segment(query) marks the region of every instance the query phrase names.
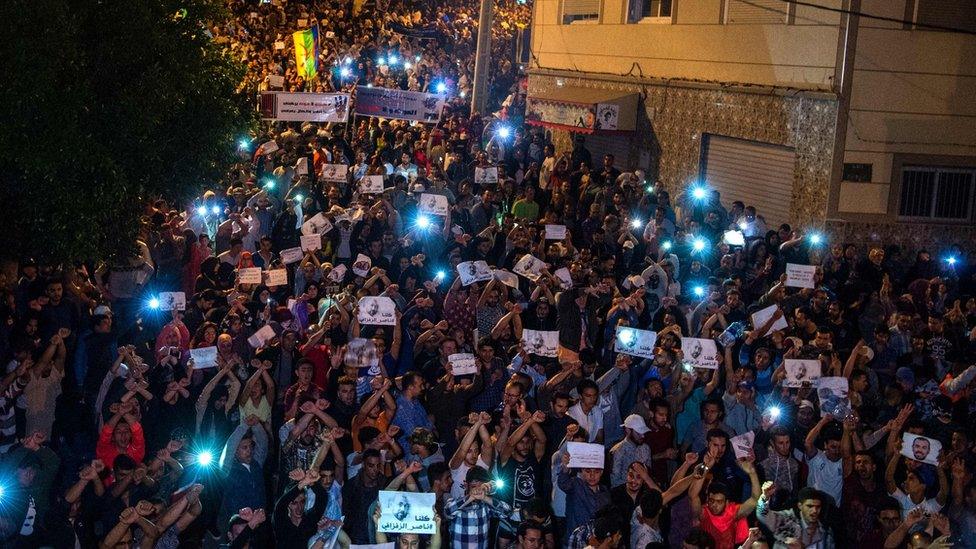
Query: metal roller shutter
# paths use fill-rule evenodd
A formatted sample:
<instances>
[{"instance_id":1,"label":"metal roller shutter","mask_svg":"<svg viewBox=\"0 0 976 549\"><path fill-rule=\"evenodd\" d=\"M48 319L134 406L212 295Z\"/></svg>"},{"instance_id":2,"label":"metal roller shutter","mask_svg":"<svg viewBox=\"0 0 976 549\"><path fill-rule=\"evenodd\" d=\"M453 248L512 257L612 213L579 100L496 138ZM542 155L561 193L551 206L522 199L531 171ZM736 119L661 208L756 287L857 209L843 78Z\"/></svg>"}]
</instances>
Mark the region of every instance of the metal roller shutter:
<instances>
[{"instance_id":1,"label":"metal roller shutter","mask_svg":"<svg viewBox=\"0 0 976 549\"><path fill-rule=\"evenodd\" d=\"M796 161L795 150L787 147L717 135L704 135L700 173L708 186L719 190L722 203L728 209L733 200L741 200L745 205L755 206L758 214L763 216L770 228L790 220Z\"/></svg>"},{"instance_id":2,"label":"metal roller shutter","mask_svg":"<svg viewBox=\"0 0 976 549\"><path fill-rule=\"evenodd\" d=\"M976 7L971 0L917 0L916 9L916 22L964 29L976 31ZM920 30L934 30L922 28Z\"/></svg>"},{"instance_id":3,"label":"metal roller shutter","mask_svg":"<svg viewBox=\"0 0 976 549\"><path fill-rule=\"evenodd\" d=\"M563 0L563 10L562 15L563 23L566 24L576 20L594 20L599 18L601 4L601 0Z\"/></svg>"},{"instance_id":4,"label":"metal roller shutter","mask_svg":"<svg viewBox=\"0 0 976 549\"><path fill-rule=\"evenodd\" d=\"M601 169L604 155L609 153L614 155L615 167L623 172L629 171L632 168L637 168L637 166L633 166L630 160L630 152L631 138L628 136L619 134L617 135L585 135L585 146L591 153L595 170Z\"/></svg>"},{"instance_id":5,"label":"metal roller shutter","mask_svg":"<svg viewBox=\"0 0 976 549\"><path fill-rule=\"evenodd\" d=\"M778 24L787 22L789 3L781 0L729 0L727 7L727 16L726 23L731 24Z\"/></svg>"}]
</instances>

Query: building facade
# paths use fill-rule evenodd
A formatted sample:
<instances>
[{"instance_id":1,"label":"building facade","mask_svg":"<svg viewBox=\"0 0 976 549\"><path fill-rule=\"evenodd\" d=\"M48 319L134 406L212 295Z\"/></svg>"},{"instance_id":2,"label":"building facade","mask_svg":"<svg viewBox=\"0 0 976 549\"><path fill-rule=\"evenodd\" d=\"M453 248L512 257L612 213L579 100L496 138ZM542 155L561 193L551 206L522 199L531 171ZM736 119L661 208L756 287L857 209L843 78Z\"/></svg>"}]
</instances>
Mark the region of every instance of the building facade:
<instances>
[{"instance_id":1,"label":"building facade","mask_svg":"<svg viewBox=\"0 0 976 549\"><path fill-rule=\"evenodd\" d=\"M535 0L526 119L550 129L556 142L584 133L592 153L613 152L621 165L640 167L674 194L700 181L719 190L727 207L735 198L756 206L770 224L784 222L826 229L841 239L858 243L901 242L909 251L923 246L972 245L976 234L976 8L969 0L690 0Z\"/></svg>"}]
</instances>

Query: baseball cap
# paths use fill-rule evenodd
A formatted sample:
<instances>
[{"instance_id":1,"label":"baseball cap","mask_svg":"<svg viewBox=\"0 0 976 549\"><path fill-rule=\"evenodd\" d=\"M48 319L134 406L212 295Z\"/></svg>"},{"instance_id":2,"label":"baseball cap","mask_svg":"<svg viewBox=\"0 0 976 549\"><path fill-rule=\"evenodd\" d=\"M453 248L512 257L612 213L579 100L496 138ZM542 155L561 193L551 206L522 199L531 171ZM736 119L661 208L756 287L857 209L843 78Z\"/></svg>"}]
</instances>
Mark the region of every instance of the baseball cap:
<instances>
[{"instance_id":1,"label":"baseball cap","mask_svg":"<svg viewBox=\"0 0 976 549\"><path fill-rule=\"evenodd\" d=\"M630 428L640 435L647 433L650 429L648 428L644 419L639 414L630 414L624 421L622 427Z\"/></svg>"},{"instance_id":2,"label":"baseball cap","mask_svg":"<svg viewBox=\"0 0 976 549\"><path fill-rule=\"evenodd\" d=\"M799 405L799 409L808 408L812 410L814 406L812 402L808 400L802 400L800 404Z\"/></svg>"},{"instance_id":3,"label":"baseball cap","mask_svg":"<svg viewBox=\"0 0 976 549\"><path fill-rule=\"evenodd\" d=\"M738 387L741 388L749 390L753 390L754 389L754 385L752 382L748 381L743 381L738 383Z\"/></svg>"}]
</instances>

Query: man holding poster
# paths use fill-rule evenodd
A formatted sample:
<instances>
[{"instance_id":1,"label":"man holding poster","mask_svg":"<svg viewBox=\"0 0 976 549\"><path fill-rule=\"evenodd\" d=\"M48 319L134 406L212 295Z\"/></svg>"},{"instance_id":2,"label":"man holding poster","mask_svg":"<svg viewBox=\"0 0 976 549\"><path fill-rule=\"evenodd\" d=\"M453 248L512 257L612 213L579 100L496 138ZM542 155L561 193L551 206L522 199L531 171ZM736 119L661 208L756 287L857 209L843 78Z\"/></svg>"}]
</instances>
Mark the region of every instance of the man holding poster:
<instances>
[{"instance_id":1,"label":"man holding poster","mask_svg":"<svg viewBox=\"0 0 976 549\"><path fill-rule=\"evenodd\" d=\"M509 505L493 498L494 483L486 469L477 465L469 469L465 477L465 497L449 499L444 507L444 516L449 522L449 529L452 535L452 547L460 547L478 549L486 549L490 546L489 529L492 518L505 518L511 515L512 509Z\"/></svg>"}]
</instances>

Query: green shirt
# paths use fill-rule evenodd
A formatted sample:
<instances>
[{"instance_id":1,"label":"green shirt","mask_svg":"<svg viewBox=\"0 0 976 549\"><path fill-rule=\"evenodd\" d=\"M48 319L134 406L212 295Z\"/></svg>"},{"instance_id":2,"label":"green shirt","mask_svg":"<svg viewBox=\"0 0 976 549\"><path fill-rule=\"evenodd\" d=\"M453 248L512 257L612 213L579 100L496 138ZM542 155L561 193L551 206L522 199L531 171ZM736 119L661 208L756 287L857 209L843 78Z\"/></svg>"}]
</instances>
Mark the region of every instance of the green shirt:
<instances>
[{"instance_id":1,"label":"green shirt","mask_svg":"<svg viewBox=\"0 0 976 549\"><path fill-rule=\"evenodd\" d=\"M537 221L539 214L539 206L536 202L523 199L519 199L512 205L512 213L516 218L525 219L531 221Z\"/></svg>"}]
</instances>

